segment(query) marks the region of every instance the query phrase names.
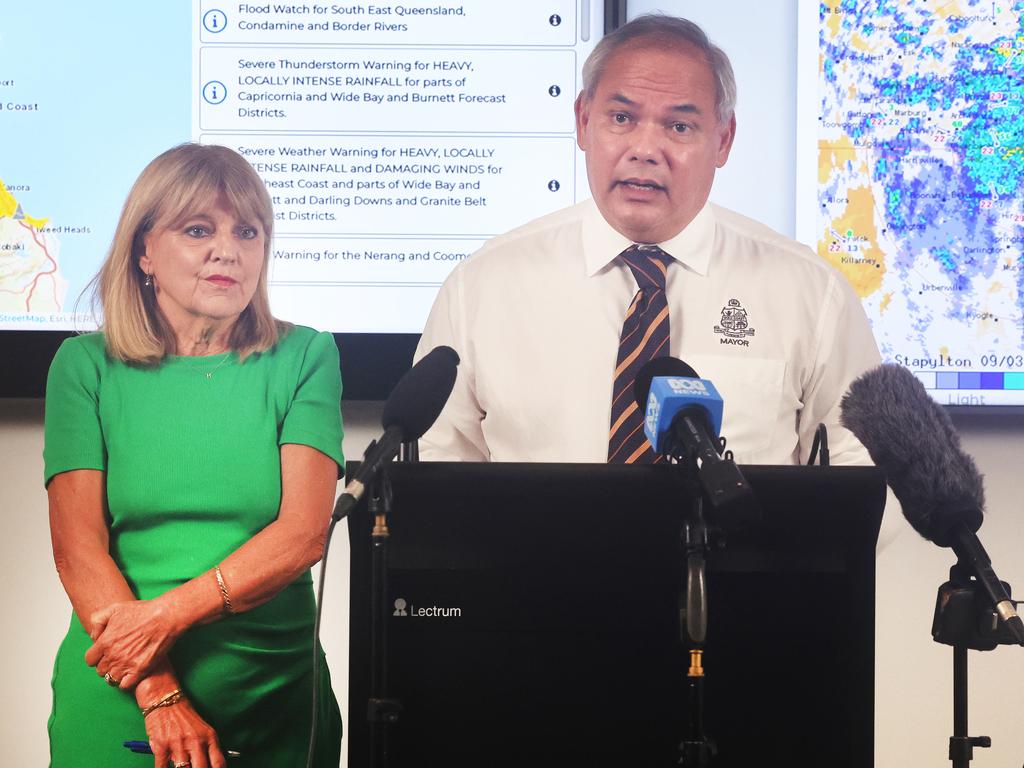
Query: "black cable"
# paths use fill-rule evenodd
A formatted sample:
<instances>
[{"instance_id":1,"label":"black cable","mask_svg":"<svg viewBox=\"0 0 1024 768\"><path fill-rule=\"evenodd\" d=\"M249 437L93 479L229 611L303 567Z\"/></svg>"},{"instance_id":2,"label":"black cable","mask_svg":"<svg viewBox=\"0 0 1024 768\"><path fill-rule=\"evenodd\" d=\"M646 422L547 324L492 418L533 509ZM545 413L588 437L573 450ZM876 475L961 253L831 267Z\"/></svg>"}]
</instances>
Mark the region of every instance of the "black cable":
<instances>
[{"instance_id":1,"label":"black cable","mask_svg":"<svg viewBox=\"0 0 1024 768\"><path fill-rule=\"evenodd\" d=\"M817 432L820 436L821 451L820 460L821 466L830 466L830 457L828 445L827 430L824 424L822 422L818 427Z\"/></svg>"},{"instance_id":2,"label":"black cable","mask_svg":"<svg viewBox=\"0 0 1024 768\"><path fill-rule=\"evenodd\" d=\"M818 456L820 447L821 458L820 462L821 466L830 466L830 459L827 436L827 429L823 423L818 424L812 444L810 454L807 465L813 465Z\"/></svg>"}]
</instances>

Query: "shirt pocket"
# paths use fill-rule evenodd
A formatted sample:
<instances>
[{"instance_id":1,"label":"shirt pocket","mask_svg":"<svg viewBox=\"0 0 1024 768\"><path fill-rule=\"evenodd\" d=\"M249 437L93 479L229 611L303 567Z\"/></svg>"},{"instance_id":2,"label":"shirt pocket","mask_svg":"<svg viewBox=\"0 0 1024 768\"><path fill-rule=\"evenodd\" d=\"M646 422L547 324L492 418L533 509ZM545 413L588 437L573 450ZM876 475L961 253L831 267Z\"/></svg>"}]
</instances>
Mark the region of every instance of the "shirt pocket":
<instances>
[{"instance_id":1,"label":"shirt pocket","mask_svg":"<svg viewBox=\"0 0 1024 768\"><path fill-rule=\"evenodd\" d=\"M720 393L724 404L721 434L727 438L727 448L733 451L739 463L749 463L773 446L773 440L786 441L780 431L789 426L789 431L795 435L795 413L788 417L781 413L786 367L785 359L745 357L741 359L716 355L686 355L687 361L696 371L700 377L710 381Z\"/></svg>"}]
</instances>

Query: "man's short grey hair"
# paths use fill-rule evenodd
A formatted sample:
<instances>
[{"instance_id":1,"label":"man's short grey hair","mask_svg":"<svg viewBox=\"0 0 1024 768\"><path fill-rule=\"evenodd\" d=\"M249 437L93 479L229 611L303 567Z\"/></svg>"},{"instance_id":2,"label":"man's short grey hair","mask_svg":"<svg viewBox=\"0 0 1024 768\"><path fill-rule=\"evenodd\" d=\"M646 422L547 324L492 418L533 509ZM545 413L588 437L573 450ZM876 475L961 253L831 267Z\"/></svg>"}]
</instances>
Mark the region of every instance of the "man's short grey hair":
<instances>
[{"instance_id":1,"label":"man's short grey hair","mask_svg":"<svg viewBox=\"0 0 1024 768\"><path fill-rule=\"evenodd\" d=\"M593 97L611 56L622 47L636 41L643 41L648 47L670 49L684 45L694 46L703 53L712 71L716 84L716 111L718 120L724 124L733 117L736 101L736 85L731 63L723 50L712 43L702 28L690 20L659 13L653 13L639 16L601 39L586 60L582 72L584 93L588 99Z\"/></svg>"}]
</instances>

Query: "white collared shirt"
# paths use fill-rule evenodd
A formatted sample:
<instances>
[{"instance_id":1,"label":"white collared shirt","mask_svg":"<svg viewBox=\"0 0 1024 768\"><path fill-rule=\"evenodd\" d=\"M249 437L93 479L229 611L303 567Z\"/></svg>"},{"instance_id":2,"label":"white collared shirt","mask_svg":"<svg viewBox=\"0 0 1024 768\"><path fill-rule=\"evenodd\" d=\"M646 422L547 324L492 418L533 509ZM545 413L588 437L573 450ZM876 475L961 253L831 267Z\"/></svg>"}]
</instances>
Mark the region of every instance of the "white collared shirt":
<instances>
[{"instance_id":1,"label":"white collared shirt","mask_svg":"<svg viewBox=\"0 0 1024 768\"><path fill-rule=\"evenodd\" d=\"M489 242L450 274L432 307L416 358L438 345L451 345L462 357L455 389L438 421L420 442L423 459L560 462L602 462L606 461L612 381L623 317L638 286L628 267L615 257L632 244L604 221L592 199L537 220ZM870 463L866 450L839 422L839 401L853 378L881 362L866 315L848 282L811 250L745 217L708 203L681 234L659 245L674 258L666 276L671 328L670 354L690 364L700 376L713 382L725 401L722 433L739 463L786 464L806 461L818 423L826 423L833 464Z\"/></svg>"}]
</instances>

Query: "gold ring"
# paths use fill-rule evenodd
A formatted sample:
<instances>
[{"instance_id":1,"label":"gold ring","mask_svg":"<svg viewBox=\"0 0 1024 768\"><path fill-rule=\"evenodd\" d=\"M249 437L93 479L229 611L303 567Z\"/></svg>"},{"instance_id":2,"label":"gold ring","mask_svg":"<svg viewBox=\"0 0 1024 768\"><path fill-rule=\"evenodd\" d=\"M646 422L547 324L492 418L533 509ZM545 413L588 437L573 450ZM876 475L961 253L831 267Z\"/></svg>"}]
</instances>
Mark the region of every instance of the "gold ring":
<instances>
[{"instance_id":1,"label":"gold ring","mask_svg":"<svg viewBox=\"0 0 1024 768\"><path fill-rule=\"evenodd\" d=\"M109 672L104 675L104 679L107 684L113 687L119 687L120 681L114 679Z\"/></svg>"}]
</instances>

